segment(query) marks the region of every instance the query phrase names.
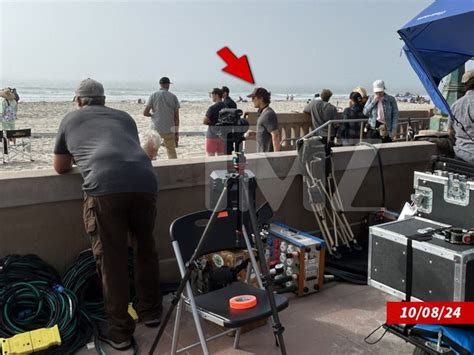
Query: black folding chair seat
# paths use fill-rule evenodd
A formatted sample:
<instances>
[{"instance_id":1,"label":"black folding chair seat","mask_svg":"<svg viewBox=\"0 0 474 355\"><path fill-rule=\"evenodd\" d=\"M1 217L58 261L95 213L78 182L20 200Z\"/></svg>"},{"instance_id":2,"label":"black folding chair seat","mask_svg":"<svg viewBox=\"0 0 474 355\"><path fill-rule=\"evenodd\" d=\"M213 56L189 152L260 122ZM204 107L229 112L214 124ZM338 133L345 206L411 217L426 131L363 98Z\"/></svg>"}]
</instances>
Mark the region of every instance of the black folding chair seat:
<instances>
[{"instance_id":1,"label":"black folding chair seat","mask_svg":"<svg viewBox=\"0 0 474 355\"><path fill-rule=\"evenodd\" d=\"M255 321L271 316L272 312L267 294L264 290L253 287L248 284L241 282L235 282L227 287L204 294L195 297L196 304L200 312L208 313L215 315L216 319L221 319L221 326L228 328L237 328ZM229 306L229 299L241 295L254 295L257 299L257 306L246 310L232 310ZM287 298L281 295L275 294L275 299L278 311L285 309L289 303Z\"/></svg>"},{"instance_id":2,"label":"black folding chair seat","mask_svg":"<svg viewBox=\"0 0 474 355\"><path fill-rule=\"evenodd\" d=\"M266 291L243 282L233 282L227 286L204 294L194 295L189 280L186 286L186 295L182 295L177 307L171 350L172 355L188 350L196 346L201 345L204 355L210 354L206 342L235 331L234 348L238 347L241 327L271 316L272 312ZM186 264L190 261L211 216L212 211L200 211L183 216L175 220L170 227L170 236L182 278L186 272ZM234 250L247 249L250 256L254 251L247 248L247 243L251 246L251 240L243 241L242 237L236 238L236 211L228 210L222 213L208 229L209 235L203 244L198 257L223 250ZM184 303L192 313L199 338L199 342L177 349L180 328L180 321ZM257 299L257 306L246 310L230 310L229 301L233 296L254 295ZM228 329L218 334L206 338L201 324L200 317ZM289 303L285 296L275 294L274 297L278 311L285 309ZM254 258L247 268L247 282L252 269L258 276L260 271ZM246 218L244 214L244 223Z\"/></svg>"}]
</instances>

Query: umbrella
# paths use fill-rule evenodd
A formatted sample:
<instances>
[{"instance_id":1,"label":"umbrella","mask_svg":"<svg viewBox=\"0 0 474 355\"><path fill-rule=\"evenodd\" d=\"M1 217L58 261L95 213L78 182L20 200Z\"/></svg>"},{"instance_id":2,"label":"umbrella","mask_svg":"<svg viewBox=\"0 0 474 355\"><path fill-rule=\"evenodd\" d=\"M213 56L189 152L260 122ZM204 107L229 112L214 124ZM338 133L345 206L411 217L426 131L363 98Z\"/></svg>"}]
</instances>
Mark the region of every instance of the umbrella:
<instances>
[{"instance_id":1,"label":"umbrella","mask_svg":"<svg viewBox=\"0 0 474 355\"><path fill-rule=\"evenodd\" d=\"M409 62L420 79L435 105L442 111L454 118L448 104L439 90L438 85L443 78L469 60L474 57L474 4L474 0L437 0L405 25L398 33L406 44L403 49Z\"/></svg>"}]
</instances>

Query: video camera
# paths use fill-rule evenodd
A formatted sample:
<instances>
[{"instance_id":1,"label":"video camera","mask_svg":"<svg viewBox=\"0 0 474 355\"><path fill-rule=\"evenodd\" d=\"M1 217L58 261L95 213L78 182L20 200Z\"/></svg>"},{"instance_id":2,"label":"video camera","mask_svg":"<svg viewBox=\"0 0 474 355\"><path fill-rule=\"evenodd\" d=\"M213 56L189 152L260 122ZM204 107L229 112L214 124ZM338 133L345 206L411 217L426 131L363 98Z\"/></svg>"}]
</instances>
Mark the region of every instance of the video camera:
<instances>
[{"instance_id":1,"label":"video camera","mask_svg":"<svg viewBox=\"0 0 474 355\"><path fill-rule=\"evenodd\" d=\"M241 117L243 113L243 110L237 109L226 108L219 111L218 121L215 126L217 135L221 138L226 140L230 140L235 143L243 142L244 138L244 134L249 130L249 124L247 120Z\"/></svg>"}]
</instances>

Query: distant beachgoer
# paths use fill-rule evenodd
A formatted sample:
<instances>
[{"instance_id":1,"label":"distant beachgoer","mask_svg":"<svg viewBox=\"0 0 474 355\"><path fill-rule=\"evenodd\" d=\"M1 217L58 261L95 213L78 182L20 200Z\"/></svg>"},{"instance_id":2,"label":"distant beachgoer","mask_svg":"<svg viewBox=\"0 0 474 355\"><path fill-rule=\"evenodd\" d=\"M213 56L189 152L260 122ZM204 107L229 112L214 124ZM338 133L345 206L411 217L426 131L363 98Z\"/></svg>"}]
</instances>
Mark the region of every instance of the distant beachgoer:
<instances>
[{"instance_id":1,"label":"distant beachgoer","mask_svg":"<svg viewBox=\"0 0 474 355\"><path fill-rule=\"evenodd\" d=\"M291 94L289 100L292 101L294 100L294 96L292 95Z\"/></svg>"},{"instance_id":2,"label":"distant beachgoer","mask_svg":"<svg viewBox=\"0 0 474 355\"><path fill-rule=\"evenodd\" d=\"M395 98L385 93L386 88L383 80L376 80L373 84L373 89L374 95L370 97L365 105L363 112L368 117L367 138L381 139L383 143L392 142L392 136L396 134L399 117L399 112L397 102Z\"/></svg>"},{"instance_id":3,"label":"distant beachgoer","mask_svg":"<svg viewBox=\"0 0 474 355\"><path fill-rule=\"evenodd\" d=\"M105 106L104 85L92 79L82 81L75 92L77 105L79 109L69 113L63 118L60 124L54 149L54 168L60 175L69 172L75 161L84 179L82 187L84 193L83 216L86 231L90 239L104 298L107 330L99 330L100 339L118 350L123 350L131 347L136 324L127 311L130 300L128 263L129 241L133 247L134 261L134 279L137 298L137 310L139 318L146 326L158 326L162 315L162 299L160 291L159 261L155 243L154 229L157 209L156 205L158 188L156 175L149 158L140 146L138 131L135 121L128 113Z\"/></svg>"},{"instance_id":4,"label":"distant beachgoer","mask_svg":"<svg viewBox=\"0 0 474 355\"><path fill-rule=\"evenodd\" d=\"M223 101L227 107L227 108L231 108L236 109L237 107L237 106L234 100L229 96L230 92L229 88L227 86L223 86L221 90L222 90L223 94Z\"/></svg>"},{"instance_id":5,"label":"distant beachgoer","mask_svg":"<svg viewBox=\"0 0 474 355\"><path fill-rule=\"evenodd\" d=\"M180 105L177 97L172 93L169 90L171 83L169 77L162 77L159 82L160 86L160 90L154 93L149 97L144 110L143 115L152 119L152 128L156 130L162 139L167 152L168 159L176 159L177 157L176 148L179 141L179 111Z\"/></svg>"},{"instance_id":6,"label":"distant beachgoer","mask_svg":"<svg viewBox=\"0 0 474 355\"><path fill-rule=\"evenodd\" d=\"M358 86L351 91L353 92L357 92L361 95L362 99L362 104L365 105L368 100L368 95L367 91L364 87Z\"/></svg>"},{"instance_id":7,"label":"distant beachgoer","mask_svg":"<svg viewBox=\"0 0 474 355\"><path fill-rule=\"evenodd\" d=\"M142 104L143 102L141 98L140 97L137 101L138 104Z\"/></svg>"},{"instance_id":8,"label":"distant beachgoer","mask_svg":"<svg viewBox=\"0 0 474 355\"><path fill-rule=\"evenodd\" d=\"M343 111L343 119L348 120L366 118L366 117L363 113L364 106L362 103L363 99L360 93L355 91L350 94L351 105ZM342 140L343 145L348 145L357 143L360 139L360 131L361 123L348 123L346 124L342 124L339 131L339 136ZM361 124L364 126L364 123Z\"/></svg>"},{"instance_id":9,"label":"distant beachgoer","mask_svg":"<svg viewBox=\"0 0 474 355\"><path fill-rule=\"evenodd\" d=\"M0 116L3 130L15 130L16 121L17 117L17 103L15 95L8 87L0 91Z\"/></svg>"},{"instance_id":10,"label":"distant beachgoer","mask_svg":"<svg viewBox=\"0 0 474 355\"><path fill-rule=\"evenodd\" d=\"M289 95L287 93L286 100L287 101L289 101Z\"/></svg>"},{"instance_id":11,"label":"distant beachgoer","mask_svg":"<svg viewBox=\"0 0 474 355\"><path fill-rule=\"evenodd\" d=\"M203 124L208 126L206 137L205 145L206 153L210 156L221 155L225 153L225 144L224 140L220 138L218 134L215 126L218 121L219 115L219 111L227 107L222 100L223 94L222 90L218 88L214 88L210 94L212 101L214 104L209 107L203 119Z\"/></svg>"},{"instance_id":12,"label":"distant beachgoer","mask_svg":"<svg viewBox=\"0 0 474 355\"><path fill-rule=\"evenodd\" d=\"M280 133L278 127L278 119L274 110L269 106L271 102L271 93L264 88L255 88L253 92L249 95L247 97L251 98L255 108L258 108L259 115L256 126L256 132L249 132L248 135L251 138L256 138L257 146L257 152L278 152L281 148L281 142Z\"/></svg>"},{"instance_id":13,"label":"distant beachgoer","mask_svg":"<svg viewBox=\"0 0 474 355\"><path fill-rule=\"evenodd\" d=\"M323 89L320 93L319 97L316 98L306 105L303 111L305 113L311 115L313 125L313 129L319 127L331 120L336 120L338 117L337 112L337 108L333 105L329 103L332 93L329 89ZM319 133L323 138L325 145L328 141L327 134L328 136L328 128L326 127L321 129ZM333 134L335 133L333 130Z\"/></svg>"},{"instance_id":14,"label":"distant beachgoer","mask_svg":"<svg viewBox=\"0 0 474 355\"><path fill-rule=\"evenodd\" d=\"M462 130L461 126L456 124L450 116L448 123L448 132L451 137L455 138L454 152L456 157L462 160L469 162L474 163L474 144L473 140L474 134L474 69L465 72L461 80L467 93L463 97L457 100L452 106L452 112L457 119L464 127L467 132L467 134Z\"/></svg>"}]
</instances>

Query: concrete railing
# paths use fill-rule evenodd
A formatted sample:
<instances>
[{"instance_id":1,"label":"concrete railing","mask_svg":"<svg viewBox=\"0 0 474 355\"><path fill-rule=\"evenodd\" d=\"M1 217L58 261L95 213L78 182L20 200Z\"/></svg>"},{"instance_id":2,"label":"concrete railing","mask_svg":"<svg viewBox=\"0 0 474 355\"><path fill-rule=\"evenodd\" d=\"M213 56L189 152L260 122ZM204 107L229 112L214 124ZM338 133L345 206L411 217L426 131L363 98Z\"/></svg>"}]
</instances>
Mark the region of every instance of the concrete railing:
<instances>
[{"instance_id":1,"label":"concrete railing","mask_svg":"<svg viewBox=\"0 0 474 355\"><path fill-rule=\"evenodd\" d=\"M89 247L89 241L84 229L82 218L82 177L75 168L71 173L60 175L51 170L0 173L0 257L13 253L22 254L35 253L62 272L74 261L80 251ZM177 280L178 274L169 236L169 226L173 220L185 214L205 209L209 194L208 184L211 171L226 168L230 163L230 157L224 157L187 159L155 162L155 171L159 179L158 212L155 231L157 246L161 260L162 280ZM296 152L275 153L248 155L248 168L256 174L258 186L257 198L260 204L264 199L269 201L275 211L275 219L299 229L307 231L316 230L317 226L314 216L303 204L303 181L300 175ZM380 190L381 182L373 151L366 147L342 147L334 149L333 157L336 175L341 187L350 187L349 198L345 206L351 221L359 221L373 208L380 205L381 195ZM378 144L384 166L387 208L399 211L412 192L413 170L425 170L431 155L436 153L436 145L425 142Z\"/></svg>"},{"instance_id":2,"label":"concrete railing","mask_svg":"<svg viewBox=\"0 0 474 355\"><path fill-rule=\"evenodd\" d=\"M277 113L279 127L281 139L281 150L286 151L295 150L297 140L312 131L312 124L310 115L303 113L296 113ZM400 112L400 117L396 134L394 140L408 140L408 135L410 126L416 132L420 130L429 128L429 121L433 114L433 110L404 110ZM254 112L247 112L244 116L248 119L250 126L249 130L256 130L256 124L258 117L258 113ZM245 146L247 152L256 152L255 143L251 141L247 141ZM338 113L338 119L342 120L342 113ZM334 128L331 123L330 131L334 132Z\"/></svg>"}]
</instances>

